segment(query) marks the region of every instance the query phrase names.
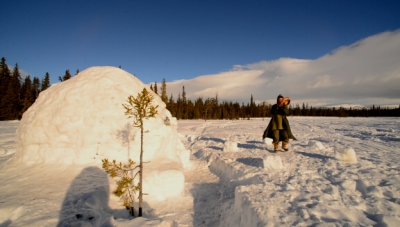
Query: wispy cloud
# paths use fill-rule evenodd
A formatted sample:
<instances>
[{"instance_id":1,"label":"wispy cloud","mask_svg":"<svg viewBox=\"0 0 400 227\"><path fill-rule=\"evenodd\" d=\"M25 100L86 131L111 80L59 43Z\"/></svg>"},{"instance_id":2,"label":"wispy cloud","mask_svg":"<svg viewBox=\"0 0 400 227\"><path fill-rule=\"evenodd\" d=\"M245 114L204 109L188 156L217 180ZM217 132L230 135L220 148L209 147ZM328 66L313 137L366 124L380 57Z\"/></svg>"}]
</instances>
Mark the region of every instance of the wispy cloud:
<instances>
[{"instance_id":1,"label":"wispy cloud","mask_svg":"<svg viewBox=\"0 0 400 227\"><path fill-rule=\"evenodd\" d=\"M25 79L25 76L26 78L29 74L23 70L19 68L18 70L20 74L22 79ZM13 71L15 66L13 66L7 65L7 66L9 69L12 74L12 70Z\"/></svg>"},{"instance_id":2,"label":"wispy cloud","mask_svg":"<svg viewBox=\"0 0 400 227\"><path fill-rule=\"evenodd\" d=\"M169 94L173 93L175 99L182 90L183 85L188 98L193 99L200 97L214 97L217 93L220 100L225 100L243 102L249 102L251 93L255 100L273 102L278 94L292 97L294 103L308 103L314 106L318 106L348 103L367 105L400 105L400 94L399 90L400 82L400 30L382 33L368 37L349 46L343 46L315 60L284 58L272 61L262 61L257 63L245 65L235 65L231 71L216 74L200 76L189 80L180 80L167 83L167 90Z\"/></svg>"}]
</instances>

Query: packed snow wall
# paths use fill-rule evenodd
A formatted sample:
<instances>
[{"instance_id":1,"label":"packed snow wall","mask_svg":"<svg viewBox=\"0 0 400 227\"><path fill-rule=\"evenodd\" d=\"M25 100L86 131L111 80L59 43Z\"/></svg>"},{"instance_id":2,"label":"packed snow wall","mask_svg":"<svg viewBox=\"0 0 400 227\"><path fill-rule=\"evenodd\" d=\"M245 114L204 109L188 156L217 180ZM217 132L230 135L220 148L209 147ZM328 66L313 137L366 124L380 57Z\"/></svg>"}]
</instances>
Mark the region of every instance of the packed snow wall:
<instances>
[{"instance_id":1,"label":"packed snow wall","mask_svg":"<svg viewBox=\"0 0 400 227\"><path fill-rule=\"evenodd\" d=\"M157 184L157 179L170 177L162 181L163 185L159 190L165 187L166 181L179 186L158 195L161 199L169 194L175 194L183 190L184 179L183 168L189 165L189 152L182 143L177 132L177 121L165 107L165 103L161 99L136 77L119 68L102 66L88 68L70 79L53 85L41 93L36 101L23 115L16 135L17 149L14 160L28 165L35 164L52 164L101 165L101 160L105 158L125 162L130 158L139 164L140 150L140 128L132 127L133 119L129 119L122 104L126 103L129 95L135 96L146 87L154 98L153 105L158 105L156 117L144 121L144 162L150 162L145 164L145 183Z\"/></svg>"}]
</instances>

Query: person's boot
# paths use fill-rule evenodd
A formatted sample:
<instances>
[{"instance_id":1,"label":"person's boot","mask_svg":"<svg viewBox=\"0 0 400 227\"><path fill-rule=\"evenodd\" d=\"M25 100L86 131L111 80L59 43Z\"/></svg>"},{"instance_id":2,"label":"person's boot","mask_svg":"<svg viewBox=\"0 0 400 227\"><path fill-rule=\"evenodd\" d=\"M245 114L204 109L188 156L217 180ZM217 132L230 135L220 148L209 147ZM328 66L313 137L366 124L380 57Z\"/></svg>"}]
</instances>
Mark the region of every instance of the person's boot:
<instances>
[{"instance_id":1,"label":"person's boot","mask_svg":"<svg viewBox=\"0 0 400 227\"><path fill-rule=\"evenodd\" d=\"M288 151L289 150L288 145L290 143L286 142L282 142L282 149L286 151Z\"/></svg>"},{"instance_id":2,"label":"person's boot","mask_svg":"<svg viewBox=\"0 0 400 227\"><path fill-rule=\"evenodd\" d=\"M274 147L274 152L277 152L279 148L279 142L277 143L273 143L272 141L272 143Z\"/></svg>"}]
</instances>

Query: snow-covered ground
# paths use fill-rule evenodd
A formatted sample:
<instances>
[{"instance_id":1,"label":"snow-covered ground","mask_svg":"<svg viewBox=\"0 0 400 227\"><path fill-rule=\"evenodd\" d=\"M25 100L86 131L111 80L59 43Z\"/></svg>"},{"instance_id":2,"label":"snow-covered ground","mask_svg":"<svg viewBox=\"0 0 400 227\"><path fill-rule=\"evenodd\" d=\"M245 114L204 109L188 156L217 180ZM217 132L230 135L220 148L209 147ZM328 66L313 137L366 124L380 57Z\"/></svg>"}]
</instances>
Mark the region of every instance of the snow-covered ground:
<instances>
[{"instance_id":1,"label":"snow-covered ground","mask_svg":"<svg viewBox=\"0 0 400 227\"><path fill-rule=\"evenodd\" d=\"M19 125L18 121L0 122L0 226L63 226L59 223L60 217L69 216L76 219L74 226L272 226L400 226L400 118L325 118L289 117L292 130L298 141L291 141L289 152L272 153L272 147L269 143L265 144L261 139L262 132L267 125L269 119L261 119L230 121L214 121L190 120L178 121L178 131L181 135L182 142L191 153L191 167L185 169L185 190L180 196L144 205L144 218L128 219L127 211L120 204L119 199L109 193L115 185L99 165L45 165L37 164L28 166L8 162L15 152L15 131ZM351 155L353 149L356 155Z\"/></svg>"}]
</instances>

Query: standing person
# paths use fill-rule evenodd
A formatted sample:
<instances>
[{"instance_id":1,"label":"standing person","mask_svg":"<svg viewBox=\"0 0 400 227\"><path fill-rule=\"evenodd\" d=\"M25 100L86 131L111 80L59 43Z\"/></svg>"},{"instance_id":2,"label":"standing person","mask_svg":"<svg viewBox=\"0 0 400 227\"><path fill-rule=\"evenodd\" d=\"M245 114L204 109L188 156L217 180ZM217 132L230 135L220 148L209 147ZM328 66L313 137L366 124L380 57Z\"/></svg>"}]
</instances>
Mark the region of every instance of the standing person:
<instances>
[{"instance_id":1,"label":"standing person","mask_svg":"<svg viewBox=\"0 0 400 227\"><path fill-rule=\"evenodd\" d=\"M272 106L271 112L272 116L270 122L265 130L263 135L263 139L267 137L273 139L274 151L277 152L279 148L279 142L282 141L282 149L288 152L289 139L297 140L293 135L290 128L289 122L286 116L290 113L287 107L290 103L290 97L284 97L280 94L277 98L277 103Z\"/></svg>"}]
</instances>

